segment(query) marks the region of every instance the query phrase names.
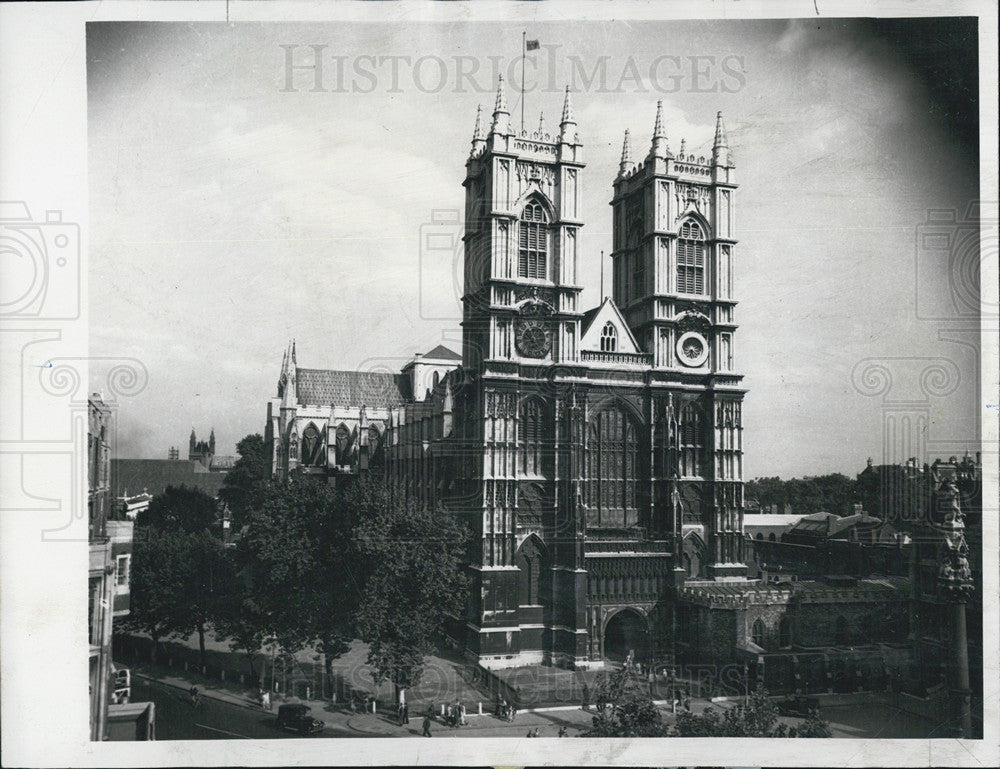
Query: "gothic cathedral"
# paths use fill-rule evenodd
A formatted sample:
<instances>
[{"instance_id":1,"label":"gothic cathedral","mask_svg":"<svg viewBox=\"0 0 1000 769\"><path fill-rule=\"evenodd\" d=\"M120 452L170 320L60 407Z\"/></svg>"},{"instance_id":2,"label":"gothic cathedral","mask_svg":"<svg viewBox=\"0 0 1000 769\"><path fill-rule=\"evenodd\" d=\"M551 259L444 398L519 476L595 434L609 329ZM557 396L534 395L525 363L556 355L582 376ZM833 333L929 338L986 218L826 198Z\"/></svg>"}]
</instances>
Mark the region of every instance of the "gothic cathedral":
<instances>
[{"instance_id":1,"label":"gothic cathedral","mask_svg":"<svg viewBox=\"0 0 1000 769\"><path fill-rule=\"evenodd\" d=\"M465 617L456 617L449 631L471 659L489 668L544 663L586 669L634 653L639 660L670 664L678 634L678 592L686 580L736 581L745 579L742 525L742 376L734 371L734 170L720 113L710 158L671 152L659 104L649 152L634 162L628 131L613 188L613 294L592 309L581 308L580 260L595 257L580 252L583 157L568 88L557 132L513 130L501 80L489 128L478 113L466 170L462 356L441 347L416 358L399 373L299 369L292 344L284 362L277 396L269 405L266 438L275 475L295 468L332 477L377 468L427 504L465 519L473 535L469 567L472 584Z\"/></svg>"},{"instance_id":2,"label":"gothic cathedral","mask_svg":"<svg viewBox=\"0 0 1000 769\"><path fill-rule=\"evenodd\" d=\"M557 133L513 131L501 81L489 131L478 116L467 166L462 369L453 389L461 481L448 506L467 515L477 537L471 569L475 583L464 627L464 646L485 666L549 663L582 668L633 652L642 657L670 657L674 631L673 594L686 575L722 580L743 579L741 376L734 371L733 220L734 170L720 113L711 158L671 154L659 106L648 155L633 162L628 131L613 191L613 296L589 311L580 307L579 244L584 163L568 89ZM699 537L694 575L684 540Z\"/></svg>"}]
</instances>

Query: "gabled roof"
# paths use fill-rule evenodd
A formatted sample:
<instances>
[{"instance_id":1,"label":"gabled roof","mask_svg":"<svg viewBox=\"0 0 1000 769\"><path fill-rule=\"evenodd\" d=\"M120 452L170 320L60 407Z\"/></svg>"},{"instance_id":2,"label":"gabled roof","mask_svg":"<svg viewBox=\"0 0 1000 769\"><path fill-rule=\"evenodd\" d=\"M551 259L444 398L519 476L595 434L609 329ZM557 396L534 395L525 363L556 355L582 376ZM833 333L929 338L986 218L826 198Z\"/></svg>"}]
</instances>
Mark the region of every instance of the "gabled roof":
<instances>
[{"instance_id":1,"label":"gabled roof","mask_svg":"<svg viewBox=\"0 0 1000 769\"><path fill-rule=\"evenodd\" d=\"M611 322L618 331L618 347L617 352L634 353L641 352L639 346L620 311L610 297L606 297L598 307L585 312L582 324L580 350L600 351L600 341L601 333L606 323Z\"/></svg>"},{"instance_id":2,"label":"gabled roof","mask_svg":"<svg viewBox=\"0 0 1000 769\"><path fill-rule=\"evenodd\" d=\"M454 361L461 361L461 355L448 348L443 345L437 345L437 346L422 356L424 360L428 359Z\"/></svg>"},{"instance_id":3,"label":"gabled roof","mask_svg":"<svg viewBox=\"0 0 1000 769\"><path fill-rule=\"evenodd\" d=\"M302 405L353 407L390 408L403 404L407 399L405 377L400 374L370 371L342 371L296 368L296 384L297 402Z\"/></svg>"}]
</instances>

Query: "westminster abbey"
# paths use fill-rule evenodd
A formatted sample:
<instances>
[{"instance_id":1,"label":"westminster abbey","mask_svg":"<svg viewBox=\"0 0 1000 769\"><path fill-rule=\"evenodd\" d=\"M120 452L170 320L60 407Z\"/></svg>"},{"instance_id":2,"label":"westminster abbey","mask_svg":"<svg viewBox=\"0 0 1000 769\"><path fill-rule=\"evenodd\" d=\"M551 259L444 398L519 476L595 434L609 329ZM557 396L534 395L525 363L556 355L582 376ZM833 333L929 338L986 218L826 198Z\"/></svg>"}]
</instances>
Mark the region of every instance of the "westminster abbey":
<instances>
[{"instance_id":1,"label":"westminster abbey","mask_svg":"<svg viewBox=\"0 0 1000 769\"><path fill-rule=\"evenodd\" d=\"M594 309L581 307L580 260L595 258L579 250L584 162L568 88L557 133L514 131L501 81L491 121L478 114L465 173L464 289L461 355L439 346L395 373L299 369L293 344L286 353L276 397L268 405L267 437L273 472L280 476L294 468L331 477L379 468L427 503L464 519L475 537L468 567L473 582L465 617L456 617L449 631L471 659L487 667L552 664L575 668L597 667L628 654L654 661L671 657L679 630L677 606L686 579L713 584L743 582L745 575L742 523L742 377L734 368L736 302L733 290L735 174L720 113L710 158L672 152L659 107L647 153L634 156L628 131L611 196L613 215L613 294Z\"/></svg>"}]
</instances>

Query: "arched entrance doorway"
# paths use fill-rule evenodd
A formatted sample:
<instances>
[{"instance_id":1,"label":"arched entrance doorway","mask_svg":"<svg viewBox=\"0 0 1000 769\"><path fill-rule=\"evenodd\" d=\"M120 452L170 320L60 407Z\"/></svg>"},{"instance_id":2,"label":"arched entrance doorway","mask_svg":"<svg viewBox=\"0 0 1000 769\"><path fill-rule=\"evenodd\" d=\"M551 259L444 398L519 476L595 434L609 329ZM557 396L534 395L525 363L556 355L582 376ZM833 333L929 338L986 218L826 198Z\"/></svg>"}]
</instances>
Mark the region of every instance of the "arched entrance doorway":
<instances>
[{"instance_id":1,"label":"arched entrance doorway","mask_svg":"<svg viewBox=\"0 0 1000 769\"><path fill-rule=\"evenodd\" d=\"M604 630L604 642L603 646L605 659L615 662L623 662L627 657L630 651L634 651L634 659L645 664L649 661L650 640L647 619L634 609L623 609L609 619Z\"/></svg>"}]
</instances>

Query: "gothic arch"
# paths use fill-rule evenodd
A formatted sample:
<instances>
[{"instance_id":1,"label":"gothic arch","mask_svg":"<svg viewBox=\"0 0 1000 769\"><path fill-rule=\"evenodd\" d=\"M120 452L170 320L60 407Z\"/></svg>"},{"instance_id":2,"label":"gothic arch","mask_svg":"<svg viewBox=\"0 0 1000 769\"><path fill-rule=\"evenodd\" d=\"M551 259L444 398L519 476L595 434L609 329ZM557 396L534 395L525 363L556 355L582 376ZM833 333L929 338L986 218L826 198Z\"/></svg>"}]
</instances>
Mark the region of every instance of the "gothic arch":
<instances>
[{"instance_id":1,"label":"gothic arch","mask_svg":"<svg viewBox=\"0 0 1000 769\"><path fill-rule=\"evenodd\" d=\"M302 432L301 443L301 454L303 466L312 467L321 467L325 465L325 443L324 434L314 422L310 421Z\"/></svg>"},{"instance_id":2,"label":"gothic arch","mask_svg":"<svg viewBox=\"0 0 1000 769\"><path fill-rule=\"evenodd\" d=\"M687 208L676 219L678 233L687 220L693 220L703 231L704 240L707 244L712 238L712 228L707 218L698 210L691 208Z\"/></svg>"},{"instance_id":3,"label":"gothic arch","mask_svg":"<svg viewBox=\"0 0 1000 769\"><path fill-rule=\"evenodd\" d=\"M343 465L350 464L349 455L352 442L352 434L350 428L342 421L337 427L334 434L335 438L336 453L337 465Z\"/></svg>"},{"instance_id":4,"label":"gothic arch","mask_svg":"<svg viewBox=\"0 0 1000 769\"><path fill-rule=\"evenodd\" d=\"M554 203L536 186L532 185L515 201L513 209L519 219L525 207L531 203L536 202L541 205L547 217L549 226L557 220Z\"/></svg>"},{"instance_id":5,"label":"gothic arch","mask_svg":"<svg viewBox=\"0 0 1000 769\"><path fill-rule=\"evenodd\" d=\"M602 412L612 408L619 408L625 411L632 419L637 429L642 430L645 420L642 411L638 407L628 400L618 395L610 394L594 404L590 411L588 422L591 422Z\"/></svg>"},{"instance_id":6,"label":"gothic arch","mask_svg":"<svg viewBox=\"0 0 1000 769\"><path fill-rule=\"evenodd\" d=\"M649 615L642 606L626 606L610 612L603 619L601 629L602 649L604 658L622 662L630 651L635 652L635 659L644 662L648 662L651 650L651 632Z\"/></svg>"},{"instance_id":7,"label":"gothic arch","mask_svg":"<svg viewBox=\"0 0 1000 769\"><path fill-rule=\"evenodd\" d=\"M691 530L682 538L682 564L689 579L699 579L702 575L702 567L705 561L705 556L707 548L704 540L696 531Z\"/></svg>"},{"instance_id":8,"label":"gothic arch","mask_svg":"<svg viewBox=\"0 0 1000 769\"><path fill-rule=\"evenodd\" d=\"M539 605L541 601L540 594L542 583L542 574L548 564L548 555L547 550L539 537L534 534L529 534L519 545L515 553L514 561L519 570L518 581L518 605Z\"/></svg>"}]
</instances>

